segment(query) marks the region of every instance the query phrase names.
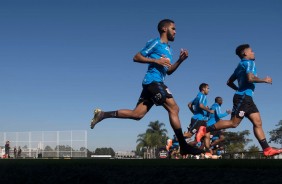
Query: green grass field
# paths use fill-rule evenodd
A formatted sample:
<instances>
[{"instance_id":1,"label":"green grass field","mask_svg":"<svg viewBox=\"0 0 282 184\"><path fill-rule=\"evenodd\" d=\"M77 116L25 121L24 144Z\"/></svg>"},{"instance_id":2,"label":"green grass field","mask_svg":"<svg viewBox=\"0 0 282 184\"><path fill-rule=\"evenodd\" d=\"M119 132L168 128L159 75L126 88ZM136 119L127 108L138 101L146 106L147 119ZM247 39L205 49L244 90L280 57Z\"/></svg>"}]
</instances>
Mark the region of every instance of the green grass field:
<instances>
[{"instance_id":1,"label":"green grass field","mask_svg":"<svg viewBox=\"0 0 282 184\"><path fill-rule=\"evenodd\" d=\"M169 184L176 183L201 183L208 182L209 184L216 183L265 183L282 183L282 160L272 159L250 160L239 159L203 160L168 160L154 159L150 160L136 159L125 159L121 160L107 159L1 159L0 162L1 183L79 183L93 183L97 184L118 183L165 183Z\"/></svg>"}]
</instances>

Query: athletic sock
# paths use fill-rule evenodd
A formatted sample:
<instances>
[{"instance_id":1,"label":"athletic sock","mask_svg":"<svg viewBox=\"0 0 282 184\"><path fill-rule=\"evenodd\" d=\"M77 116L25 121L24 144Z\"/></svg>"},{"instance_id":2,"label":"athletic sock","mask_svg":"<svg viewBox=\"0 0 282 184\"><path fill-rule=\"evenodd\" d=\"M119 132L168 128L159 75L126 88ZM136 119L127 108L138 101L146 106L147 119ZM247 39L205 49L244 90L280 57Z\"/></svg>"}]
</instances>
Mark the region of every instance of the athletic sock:
<instances>
[{"instance_id":1,"label":"athletic sock","mask_svg":"<svg viewBox=\"0 0 282 184\"><path fill-rule=\"evenodd\" d=\"M180 147L186 144L187 144L183 135L182 128L178 128L180 129L174 129L174 131L180 145Z\"/></svg>"},{"instance_id":2,"label":"athletic sock","mask_svg":"<svg viewBox=\"0 0 282 184\"><path fill-rule=\"evenodd\" d=\"M212 126L208 126L206 129L207 134L208 132L212 132L217 130L215 126L216 125L210 125Z\"/></svg>"},{"instance_id":3,"label":"athletic sock","mask_svg":"<svg viewBox=\"0 0 282 184\"><path fill-rule=\"evenodd\" d=\"M267 143L266 139L263 139L259 141L259 143L261 146L263 150L269 147L268 143Z\"/></svg>"},{"instance_id":4,"label":"athletic sock","mask_svg":"<svg viewBox=\"0 0 282 184\"><path fill-rule=\"evenodd\" d=\"M118 111L110 111L106 112L103 112L102 118L104 119L109 118L116 118L118 114Z\"/></svg>"}]
</instances>

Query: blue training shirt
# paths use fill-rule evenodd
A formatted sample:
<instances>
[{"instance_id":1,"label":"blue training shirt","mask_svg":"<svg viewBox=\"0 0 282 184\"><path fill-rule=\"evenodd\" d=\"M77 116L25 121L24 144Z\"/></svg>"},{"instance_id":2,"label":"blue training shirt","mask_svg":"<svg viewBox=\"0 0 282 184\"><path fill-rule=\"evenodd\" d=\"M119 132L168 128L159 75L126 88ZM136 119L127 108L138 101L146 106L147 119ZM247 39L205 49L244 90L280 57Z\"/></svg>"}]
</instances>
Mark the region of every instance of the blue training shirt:
<instances>
[{"instance_id":1,"label":"blue training shirt","mask_svg":"<svg viewBox=\"0 0 282 184\"><path fill-rule=\"evenodd\" d=\"M164 57L169 58L172 63L172 51L170 47L167 43L162 43L160 39L161 38L157 38L149 41L148 41L146 45L140 52L144 57L147 57L155 59L159 59L160 57ZM157 64L155 63L151 63L148 65L148 69L143 80L142 84L149 84L153 82L153 81L160 82L164 82L164 81L168 68Z\"/></svg>"},{"instance_id":2,"label":"blue training shirt","mask_svg":"<svg viewBox=\"0 0 282 184\"><path fill-rule=\"evenodd\" d=\"M221 107L218 103L214 103L211 107L210 109L215 111L214 112L213 114L210 114L209 119L207 123L207 126L210 126L214 124L220 120L222 118L228 115L228 113L227 112L223 113L221 111Z\"/></svg>"},{"instance_id":3,"label":"blue training shirt","mask_svg":"<svg viewBox=\"0 0 282 184\"><path fill-rule=\"evenodd\" d=\"M238 89L235 94L244 95L244 94L252 97L255 89L255 83L249 83L247 79L247 74L250 73L255 74L253 75L257 76L257 73L255 63L253 60L250 60L242 59L235 70L233 74L232 74L234 78L236 78L238 82Z\"/></svg>"},{"instance_id":4,"label":"blue training shirt","mask_svg":"<svg viewBox=\"0 0 282 184\"><path fill-rule=\"evenodd\" d=\"M200 108L200 104L203 104L205 107L207 104L207 99L206 95L201 92L199 92L192 102L193 107L194 111L194 115L191 117L194 119L200 120L204 120L207 115L207 112L204 110Z\"/></svg>"}]
</instances>

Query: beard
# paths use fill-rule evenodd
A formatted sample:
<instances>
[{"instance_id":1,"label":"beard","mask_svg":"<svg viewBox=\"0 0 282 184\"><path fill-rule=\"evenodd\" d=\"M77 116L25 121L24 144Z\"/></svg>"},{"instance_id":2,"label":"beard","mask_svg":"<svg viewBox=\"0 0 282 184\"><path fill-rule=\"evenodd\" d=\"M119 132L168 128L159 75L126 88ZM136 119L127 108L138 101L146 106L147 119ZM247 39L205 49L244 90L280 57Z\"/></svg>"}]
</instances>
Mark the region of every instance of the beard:
<instances>
[{"instance_id":1,"label":"beard","mask_svg":"<svg viewBox=\"0 0 282 184\"><path fill-rule=\"evenodd\" d=\"M168 41L174 41L174 36L169 32L167 32L167 35Z\"/></svg>"}]
</instances>

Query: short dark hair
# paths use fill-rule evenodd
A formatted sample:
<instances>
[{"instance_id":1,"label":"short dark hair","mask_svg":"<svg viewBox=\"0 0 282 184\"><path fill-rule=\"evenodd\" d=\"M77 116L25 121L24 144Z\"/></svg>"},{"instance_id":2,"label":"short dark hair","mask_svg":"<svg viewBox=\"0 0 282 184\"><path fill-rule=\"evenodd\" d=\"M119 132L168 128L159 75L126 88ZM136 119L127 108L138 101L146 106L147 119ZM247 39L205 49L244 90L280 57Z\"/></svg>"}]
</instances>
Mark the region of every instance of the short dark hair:
<instances>
[{"instance_id":1,"label":"short dark hair","mask_svg":"<svg viewBox=\"0 0 282 184\"><path fill-rule=\"evenodd\" d=\"M160 34L164 31L161 29L169 24L173 23L175 22L169 19L165 19L161 20L158 24L158 28L157 26L158 29L158 31Z\"/></svg>"},{"instance_id":2,"label":"short dark hair","mask_svg":"<svg viewBox=\"0 0 282 184\"><path fill-rule=\"evenodd\" d=\"M251 47L250 46L249 44L241 44L243 45L239 45L236 49L235 54L236 52L236 56L237 54L241 59L244 58L244 50Z\"/></svg>"},{"instance_id":3,"label":"short dark hair","mask_svg":"<svg viewBox=\"0 0 282 184\"><path fill-rule=\"evenodd\" d=\"M201 90L209 85L205 83L201 83L203 84L200 84L199 89L199 91L203 91Z\"/></svg>"},{"instance_id":4,"label":"short dark hair","mask_svg":"<svg viewBox=\"0 0 282 184\"><path fill-rule=\"evenodd\" d=\"M222 98L218 96L218 97L215 98L215 101L217 104L218 100L222 99Z\"/></svg>"}]
</instances>

